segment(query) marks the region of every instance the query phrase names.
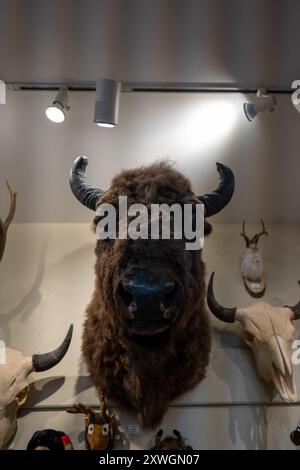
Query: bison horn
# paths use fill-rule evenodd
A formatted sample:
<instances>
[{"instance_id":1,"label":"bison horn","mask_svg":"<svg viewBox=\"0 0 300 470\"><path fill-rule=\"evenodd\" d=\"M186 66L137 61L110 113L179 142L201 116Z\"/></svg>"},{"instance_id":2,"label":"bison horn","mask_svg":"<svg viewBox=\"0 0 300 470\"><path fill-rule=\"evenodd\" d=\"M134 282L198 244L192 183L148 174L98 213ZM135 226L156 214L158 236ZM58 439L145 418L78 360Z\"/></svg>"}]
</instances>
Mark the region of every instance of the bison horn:
<instances>
[{"instance_id":1,"label":"bison horn","mask_svg":"<svg viewBox=\"0 0 300 470\"><path fill-rule=\"evenodd\" d=\"M39 372L45 371L53 367L59 363L65 355L68 350L72 338L73 328L73 324L71 324L64 340L60 346L56 349L50 352L43 354L36 354L32 356L32 365L34 371Z\"/></svg>"},{"instance_id":2,"label":"bison horn","mask_svg":"<svg viewBox=\"0 0 300 470\"><path fill-rule=\"evenodd\" d=\"M205 208L205 217L209 217L217 213L223 209L230 201L234 191L235 187L235 181L234 176L232 170L228 167L220 163L216 163L217 169L220 175L220 181L218 187L214 192L203 195L197 198L204 204Z\"/></svg>"},{"instance_id":3,"label":"bison horn","mask_svg":"<svg viewBox=\"0 0 300 470\"><path fill-rule=\"evenodd\" d=\"M236 308L226 308L220 305L217 301L214 295L213 288L214 271L211 275L208 286L207 293L207 301L209 308L214 315L219 319L225 322L231 323L235 321L236 312Z\"/></svg>"},{"instance_id":4,"label":"bison horn","mask_svg":"<svg viewBox=\"0 0 300 470\"><path fill-rule=\"evenodd\" d=\"M70 176L69 180L71 189L75 197L85 206L94 211L96 210L97 203L100 197L104 193L101 189L91 187L87 182L85 172L88 161L87 157L83 156L78 156L74 161L70 172Z\"/></svg>"}]
</instances>

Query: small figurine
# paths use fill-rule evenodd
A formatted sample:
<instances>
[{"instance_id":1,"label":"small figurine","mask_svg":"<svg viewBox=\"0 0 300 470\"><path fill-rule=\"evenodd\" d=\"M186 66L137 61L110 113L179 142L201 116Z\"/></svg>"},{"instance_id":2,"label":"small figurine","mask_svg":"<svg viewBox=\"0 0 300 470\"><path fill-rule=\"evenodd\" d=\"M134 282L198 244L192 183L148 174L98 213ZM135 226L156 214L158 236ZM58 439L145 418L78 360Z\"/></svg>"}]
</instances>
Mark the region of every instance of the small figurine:
<instances>
[{"instance_id":1,"label":"small figurine","mask_svg":"<svg viewBox=\"0 0 300 470\"><path fill-rule=\"evenodd\" d=\"M72 443L70 437L63 432L50 429L41 430L34 433L27 446L27 450L31 451L38 450L73 450Z\"/></svg>"},{"instance_id":2,"label":"small figurine","mask_svg":"<svg viewBox=\"0 0 300 470\"><path fill-rule=\"evenodd\" d=\"M106 400L103 391L99 390L98 394L101 409L100 413L94 412L91 408L80 403L69 408L66 411L73 414L80 413L84 414L85 434L86 445L88 450L108 450L112 448L115 429L114 424L115 426L116 418L114 412L110 411L107 411L106 404Z\"/></svg>"},{"instance_id":3,"label":"small figurine","mask_svg":"<svg viewBox=\"0 0 300 470\"><path fill-rule=\"evenodd\" d=\"M259 250L258 242L260 237L263 235L268 235L263 220L261 220L262 227L262 231L259 233L254 235L251 239L246 235L245 230L245 220L243 223L243 227L241 235L245 240L246 244L246 251L242 258L241 267L241 272L246 290L252 297L259 298L263 296L265 292L265 283L263 275L263 261L262 256Z\"/></svg>"},{"instance_id":4,"label":"small figurine","mask_svg":"<svg viewBox=\"0 0 300 470\"><path fill-rule=\"evenodd\" d=\"M175 435L175 439L173 436L168 436L162 440L163 431L161 428L157 433L155 439L155 446L150 450L193 450L191 446L185 444L185 441L181 434L178 430L173 430L173 434Z\"/></svg>"},{"instance_id":5,"label":"small figurine","mask_svg":"<svg viewBox=\"0 0 300 470\"><path fill-rule=\"evenodd\" d=\"M294 445L299 446L300 444L300 425L298 425L296 429L290 433L290 438Z\"/></svg>"}]
</instances>

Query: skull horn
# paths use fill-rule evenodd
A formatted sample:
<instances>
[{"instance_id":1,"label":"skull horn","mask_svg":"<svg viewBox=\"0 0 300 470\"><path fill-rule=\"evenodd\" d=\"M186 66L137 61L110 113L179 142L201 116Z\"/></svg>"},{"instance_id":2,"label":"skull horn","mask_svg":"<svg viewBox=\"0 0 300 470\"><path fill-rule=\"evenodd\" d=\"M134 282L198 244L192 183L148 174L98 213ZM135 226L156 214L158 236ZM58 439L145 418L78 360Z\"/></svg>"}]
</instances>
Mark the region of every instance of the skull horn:
<instances>
[{"instance_id":1,"label":"skull horn","mask_svg":"<svg viewBox=\"0 0 300 470\"><path fill-rule=\"evenodd\" d=\"M294 315L293 320L297 320L300 319L300 301L294 306L286 306L289 308L293 311ZM298 281L299 286L300 285L300 281Z\"/></svg>"},{"instance_id":2,"label":"skull horn","mask_svg":"<svg viewBox=\"0 0 300 470\"><path fill-rule=\"evenodd\" d=\"M71 189L74 195L78 200L82 204L95 212L96 210L97 203L100 197L104 193L101 189L91 187L87 182L85 172L88 161L87 157L83 156L78 156L74 161L71 169L70 174L69 180Z\"/></svg>"},{"instance_id":3,"label":"skull horn","mask_svg":"<svg viewBox=\"0 0 300 470\"><path fill-rule=\"evenodd\" d=\"M50 352L43 354L36 354L32 356L32 365L34 371L39 372L45 371L55 366L60 362L67 352L72 338L73 328L73 324L71 324L64 340L60 346L56 349Z\"/></svg>"},{"instance_id":4,"label":"skull horn","mask_svg":"<svg viewBox=\"0 0 300 470\"><path fill-rule=\"evenodd\" d=\"M220 181L218 187L214 192L203 195L198 197L199 201L203 203L205 207L205 218L209 217L221 211L230 201L232 197L235 187L235 181L234 176L232 170L228 167L220 163L216 163L217 169L220 175Z\"/></svg>"},{"instance_id":5,"label":"skull horn","mask_svg":"<svg viewBox=\"0 0 300 470\"><path fill-rule=\"evenodd\" d=\"M213 288L213 286L214 272L212 272L209 282L207 292L207 301L209 308L214 315L220 320L225 321L223 322L233 323L235 320L236 312L236 308L226 308L220 305L217 301L214 295Z\"/></svg>"}]
</instances>

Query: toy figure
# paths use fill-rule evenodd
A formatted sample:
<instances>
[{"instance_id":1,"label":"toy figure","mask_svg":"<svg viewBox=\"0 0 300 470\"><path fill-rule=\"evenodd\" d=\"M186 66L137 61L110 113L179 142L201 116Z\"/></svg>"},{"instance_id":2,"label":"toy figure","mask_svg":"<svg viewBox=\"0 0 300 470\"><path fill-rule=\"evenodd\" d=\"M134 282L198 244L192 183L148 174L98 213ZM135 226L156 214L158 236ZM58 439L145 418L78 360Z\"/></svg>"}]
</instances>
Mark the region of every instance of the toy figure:
<instances>
[{"instance_id":1,"label":"toy figure","mask_svg":"<svg viewBox=\"0 0 300 470\"><path fill-rule=\"evenodd\" d=\"M63 432L50 429L41 430L34 433L27 446L27 450L31 451L36 450L73 450L73 448L70 437Z\"/></svg>"},{"instance_id":2,"label":"toy figure","mask_svg":"<svg viewBox=\"0 0 300 470\"><path fill-rule=\"evenodd\" d=\"M98 394L101 409L100 413L94 412L91 408L80 403L78 405L74 405L66 410L69 413L84 413L85 435L86 445L88 450L108 450L112 448L114 435L115 413L107 411L106 405L106 401L103 391L99 390Z\"/></svg>"},{"instance_id":3,"label":"toy figure","mask_svg":"<svg viewBox=\"0 0 300 470\"><path fill-rule=\"evenodd\" d=\"M150 450L193 450L191 446L185 444L185 441L181 434L178 430L173 430L173 434L175 435L175 439L173 436L169 436L165 437L162 441L163 430L161 428L156 435L155 440L155 446Z\"/></svg>"}]
</instances>

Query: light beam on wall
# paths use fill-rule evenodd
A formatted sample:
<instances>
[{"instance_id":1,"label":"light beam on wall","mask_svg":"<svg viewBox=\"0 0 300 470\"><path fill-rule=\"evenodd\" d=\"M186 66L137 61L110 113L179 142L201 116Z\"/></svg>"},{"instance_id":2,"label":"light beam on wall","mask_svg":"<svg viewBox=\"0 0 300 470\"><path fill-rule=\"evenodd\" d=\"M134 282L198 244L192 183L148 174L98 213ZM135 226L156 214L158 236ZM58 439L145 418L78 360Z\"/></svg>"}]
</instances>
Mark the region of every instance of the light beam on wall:
<instances>
[{"instance_id":1,"label":"light beam on wall","mask_svg":"<svg viewBox=\"0 0 300 470\"><path fill-rule=\"evenodd\" d=\"M199 149L203 150L222 141L230 132L233 128L237 120L239 113L239 106L236 102L222 99L220 99L199 104L191 109L190 105L186 114L178 126L177 131L182 136L182 140L187 150L198 151Z\"/></svg>"},{"instance_id":2,"label":"light beam on wall","mask_svg":"<svg viewBox=\"0 0 300 470\"><path fill-rule=\"evenodd\" d=\"M121 82L107 79L99 79L96 83L96 98L94 114L94 121L98 126L107 127L115 127L118 123L118 119L119 105L121 89Z\"/></svg>"}]
</instances>

